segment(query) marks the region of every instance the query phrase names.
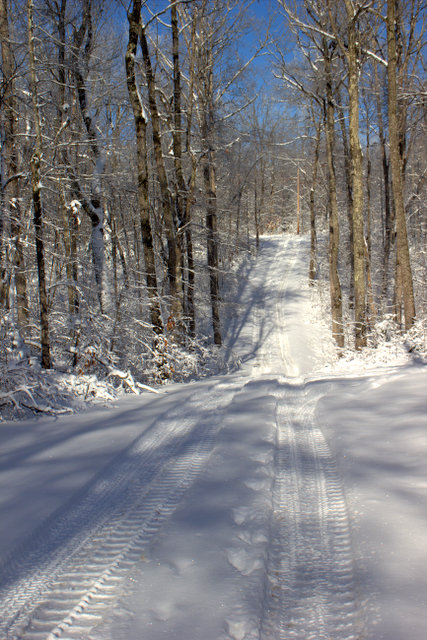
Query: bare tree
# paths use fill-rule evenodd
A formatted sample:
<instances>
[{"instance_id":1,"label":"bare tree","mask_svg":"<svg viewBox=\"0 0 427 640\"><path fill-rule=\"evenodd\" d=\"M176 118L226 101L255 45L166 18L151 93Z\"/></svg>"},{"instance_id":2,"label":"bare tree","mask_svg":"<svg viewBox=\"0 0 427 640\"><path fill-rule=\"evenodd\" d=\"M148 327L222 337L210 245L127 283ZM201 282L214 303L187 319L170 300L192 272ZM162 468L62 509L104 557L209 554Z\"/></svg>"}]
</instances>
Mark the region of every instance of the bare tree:
<instances>
[{"instance_id":1,"label":"bare tree","mask_svg":"<svg viewBox=\"0 0 427 640\"><path fill-rule=\"evenodd\" d=\"M75 30L72 48L73 60L73 73L75 81L80 112L84 124L93 158L94 165L92 181L89 197L86 196L76 176L72 174L72 182L74 190L91 222L92 229L91 240L92 257L99 304L102 313L106 312L106 292L104 246L104 211L102 199L102 186L101 182L106 160L104 151L98 140L97 129L89 105L89 99L87 87L87 79L89 71L89 64L93 46L92 0L83 0L83 13L80 27Z\"/></svg>"},{"instance_id":2,"label":"bare tree","mask_svg":"<svg viewBox=\"0 0 427 640\"><path fill-rule=\"evenodd\" d=\"M48 309L48 304L46 280L45 253L43 235L43 215L41 195L40 169L42 154L42 138L36 70L36 60L34 26L34 13L33 0L28 0L27 5L28 33L29 65L30 79L35 135L34 150L30 161L34 224L36 244L36 251L39 285L38 289L39 293L41 338L41 363L43 368L47 369L51 367Z\"/></svg>"},{"instance_id":3,"label":"bare tree","mask_svg":"<svg viewBox=\"0 0 427 640\"><path fill-rule=\"evenodd\" d=\"M132 10L128 13L129 29L129 39L125 58L128 92L134 116L135 126L137 165L138 201L145 264L147 289L150 300L150 307L151 321L156 333L162 333L163 329L157 281L153 240L150 218L150 211L148 187L148 172L147 149L147 121L140 95L137 86L135 74L135 58L141 22L141 0L134 0Z\"/></svg>"},{"instance_id":4,"label":"bare tree","mask_svg":"<svg viewBox=\"0 0 427 640\"><path fill-rule=\"evenodd\" d=\"M398 113L397 63L396 28L396 0L387 0L387 41L388 63L387 69L388 85L388 111L390 160L392 172L392 184L396 221L397 245L397 275L401 283L401 292L403 300L405 324L405 330L409 329L415 320L415 303L406 224L406 220L403 191L403 163L400 131ZM399 297L396 302L397 307L401 305Z\"/></svg>"},{"instance_id":5,"label":"bare tree","mask_svg":"<svg viewBox=\"0 0 427 640\"><path fill-rule=\"evenodd\" d=\"M145 27L141 22L139 29L139 35L147 84L149 107L156 168L159 181L161 196L161 205L164 219L168 250L168 276L171 302L169 326L177 329L177 336L181 331L183 306L181 262L180 247L177 240L177 221L174 215L172 198L162 149L160 119L157 103L155 78L149 50Z\"/></svg>"},{"instance_id":6,"label":"bare tree","mask_svg":"<svg viewBox=\"0 0 427 640\"><path fill-rule=\"evenodd\" d=\"M316 223L315 200L315 192L317 180L319 163L320 142L321 136L321 121L320 118L316 128L316 132L314 146L314 153L312 174L310 190L310 253L309 276L309 280L310 284L313 284L316 278L317 270L317 238ZM315 120L313 116L311 120Z\"/></svg>"},{"instance_id":7,"label":"bare tree","mask_svg":"<svg viewBox=\"0 0 427 640\"><path fill-rule=\"evenodd\" d=\"M362 10L361 6L356 8L352 0L344 0L346 15L346 41L343 40L331 2L328 0L328 12L335 37L347 62L348 74L349 116L349 144L351 160L352 209L353 253L354 277L355 344L357 350L367 345L366 330L366 290L364 216L363 158L359 134L359 81L361 58L361 45L362 35L358 25L359 14Z\"/></svg>"},{"instance_id":8,"label":"bare tree","mask_svg":"<svg viewBox=\"0 0 427 640\"><path fill-rule=\"evenodd\" d=\"M332 324L332 333L338 346L342 348L344 344L344 338L342 314L342 296L341 285L338 270L339 240L339 224L336 179L334 156L335 155L334 134L335 129L334 104L330 51L326 38L322 38L325 73L326 93L324 104L324 124L325 128L328 172L329 200L329 271Z\"/></svg>"},{"instance_id":9,"label":"bare tree","mask_svg":"<svg viewBox=\"0 0 427 640\"><path fill-rule=\"evenodd\" d=\"M26 267L23 248L23 224L21 206L21 192L20 181L23 175L19 170L18 151L18 107L16 97L16 66L11 38L8 10L8 0L0 0L0 35L2 55L2 161L1 181L0 248L1 267L0 302L3 306L8 307L11 275L7 273L6 265L7 255L5 243L6 221L10 218L10 233L13 245L13 261L14 281L16 293L17 323L23 339L27 334L29 319L29 304L28 300Z\"/></svg>"}]
</instances>

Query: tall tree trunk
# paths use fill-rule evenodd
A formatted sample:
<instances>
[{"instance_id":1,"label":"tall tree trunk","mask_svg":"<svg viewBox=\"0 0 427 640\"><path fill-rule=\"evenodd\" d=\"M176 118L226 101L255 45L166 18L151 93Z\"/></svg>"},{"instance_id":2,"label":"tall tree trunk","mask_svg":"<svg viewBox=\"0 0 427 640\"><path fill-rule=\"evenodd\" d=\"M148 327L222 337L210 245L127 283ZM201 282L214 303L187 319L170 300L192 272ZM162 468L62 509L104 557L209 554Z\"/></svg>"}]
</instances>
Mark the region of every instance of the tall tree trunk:
<instances>
[{"instance_id":1,"label":"tall tree trunk","mask_svg":"<svg viewBox=\"0 0 427 640\"><path fill-rule=\"evenodd\" d=\"M63 235L65 252L70 330L70 343L72 347L72 365L76 367L78 359L78 353L77 349L80 337L80 322L79 318L80 302L78 286L78 262L77 255L79 220L79 212L74 204L67 204L67 192L65 186L60 185L60 198L63 221ZM68 157L64 136L69 120L69 115L65 97L66 85L66 71L65 67L66 55L66 18L67 0L56 3L56 12L55 19L57 24L58 34L58 99L57 103L58 113L57 132L54 140L61 144L58 154L64 167L68 167Z\"/></svg>"},{"instance_id":2,"label":"tall tree trunk","mask_svg":"<svg viewBox=\"0 0 427 640\"><path fill-rule=\"evenodd\" d=\"M93 31L91 8L91 0L84 0L84 13L81 26L74 35L73 52L73 72L76 83L78 101L82 118L87 132L89 145L95 162L95 168L92 180L90 199L84 196L78 184L77 180L73 175L72 180L78 196L82 201L83 208L90 219L92 227L91 236L91 252L98 297L101 313L105 313L107 304L106 296L104 246L104 211L102 201L102 192L101 181L105 168L105 157L99 146L96 127L88 107L86 79L80 69L80 59L82 55L87 69L92 49ZM84 49L82 54L83 43L85 43Z\"/></svg>"},{"instance_id":3,"label":"tall tree trunk","mask_svg":"<svg viewBox=\"0 0 427 640\"><path fill-rule=\"evenodd\" d=\"M370 147L369 120L367 116L366 147L366 156L367 160L366 177L366 231L365 250L366 272L367 296L367 302L369 313L367 320L367 324L370 328L375 320L376 312L372 279L371 265L372 263L372 235L371 231L372 223L371 219L372 215L371 210L371 164Z\"/></svg>"},{"instance_id":4,"label":"tall tree trunk","mask_svg":"<svg viewBox=\"0 0 427 640\"><path fill-rule=\"evenodd\" d=\"M403 160L399 146L401 137L400 133L398 113L397 64L396 39L396 0L387 0L387 40L388 62L387 72L388 78L388 105L390 158L392 174L392 186L396 220L397 248L397 268L400 275L403 300L405 329L408 330L412 325L415 319L415 305L406 222L406 218L403 191ZM396 304L400 304L399 297Z\"/></svg>"},{"instance_id":5,"label":"tall tree trunk","mask_svg":"<svg viewBox=\"0 0 427 640\"><path fill-rule=\"evenodd\" d=\"M203 149L202 162L204 186L206 201L207 258L208 263L214 343L218 345L222 344L220 325L219 302L220 302L219 283L218 243L217 222L217 209L215 163L215 157L212 139L213 133L213 115L212 111L213 89L212 56L212 52L208 50L207 55L208 65L203 71L205 75L204 80L206 91L203 104L202 123L201 133Z\"/></svg>"},{"instance_id":6,"label":"tall tree trunk","mask_svg":"<svg viewBox=\"0 0 427 640\"><path fill-rule=\"evenodd\" d=\"M31 159L31 179L36 248L37 265L38 269L41 339L41 363L43 368L47 369L51 367L47 293L43 235L43 216L41 198L40 167L42 152L42 139L40 118L38 102L38 92L37 88L35 46L34 39L33 0L28 0L27 7L30 80L35 131L35 147Z\"/></svg>"},{"instance_id":7,"label":"tall tree trunk","mask_svg":"<svg viewBox=\"0 0 427 640\"><path fill-rule=\"evenodd\" d=\"M185 314L188 319L188 327L190 336L194 338L196 329L194 295L195 297L195 265L193 253L193 243L191 223L197 174L197 160L191 144L192 138L194 98L195 69L196 57L196 40L197 24L196 13L194 13L191 22L191 35L186 40L188 55L189 82L188 87L188 97L186 109L185 151L191 163L190 175L188 181L185 203L183 226L185 230L185 246L187 269L186 289L184 303ZM186 14L181 14L180 8L179 4L177 7L181 22L187 24ZM176 85L177 71L176 69L174 76ZM178 26L174 24L174 30Z\"/></svg>"},{"instance_id":8,"label":"tall tree trunk","mask_svg":"<svg viewBox=\"0 0 427 640\"><path fill-rule=\"evenodd\" d=\"M261 191L258 206L258 217L256 231L256 248L259 249L259 237L262 232L262 217L265 212L265 202L266 180L266 176L265 161L263 156L260 161L261 179Z\"/></svg>"},{"instance_id":9,"label":"tall tree trunk","mask_svg":"<svg viewBox=\"0 0 427 640\"><path fill-rule=\"evenodd\" d=\"M157 277L156 273L153 237L150 219L149 202L148 177L147 146L146 147L147 126L144 111L136 84L135 71L135 60L141 16L141 0L134 0L132 11L128 14L129 26L129 39L125 57L128 92L134 115L136 142L137 164L138 201L141 229L147 289L150 301L150 312L151 320L154 330L157 334L163 333L163 328L158 290Z\"/></svg>"},{"instance_id":10,"label":"tall tree trunk","mask_svg":"<svg viewBox=\"0 0 427 640\"><path fill-rule=\"evenodd\" d=\"M216 183L214 157L214 150L210 147L204 154L202 162L203 166L204 187L206 196L207 257L209 273L210 291L214 339L214 343L218 345L222 345L222 340L220 328L219 302L220 298L219 291L219 275L218 252L217 225L217 214ZM204 140L209 144L208 140Z\"/></svg>"},{"instance_id":11,"label":"tall tree trunk","mask_svg":"<svg viewBox=\"0 0 427 640\"><path fill-rule=\"evenodd\" d=\"M257 184L257 173L255 168L254 187L254 221L255 225L256 245L256 250L260 249L259 248L260 233L259 230L259 202Z\"/></svg>"},{"instance_id":12,"label":"tall tree trunk","mask_svg":"<svg viewBox=\"0 0 427 640\"><path fill-rule=\"evenodd\" d=\"M339 348L344 348L344 336L342 316L342 297L341 286L338 272L339 230L338 208L336 188L336 178L334 160L334 108L331 72L329 54L326 42L324 44L324 57L326 76L326 94L325 117L326 147L327 152L328 174L329 202L329 270L332 323L332 334Z\"/></svg>"},{"instance_id":13,"label":"tall tree trunk","mask_svg":"<svg viewBox=\"0 0 427 640\"><path fill-rule=\"evenodd\" d=\"M27 334L29 322L29 307L27 289L26 267L25 263L22 239L22 216L20 204L21 197L19 181L18 160L16 138L18 117L14 78L15 72L15 65L9 27L8 8L8 0L0 0L0 36L2 52L2 68L3 84L5 88L3 99L3 126L4 136L3 147L4 171L2 170L1 199L0 203L4 211L0 212L2 225L6 217L4 214L7 210L11 220L10 229L14 249L13 256L13 265L16 294L17 316L18 325L22 338ZM7 308L9 304L9 279L6 269L6 252L2 242L0 249L1 268L0 277L0 303ZM2 241L5 230L3 227L0 239Z\"/></svg>"},{"instance_id":14,"label":"tall tree trunk","mask_svg":"<svg viewBox=\"0 0 427 640\"><path fill-rule=\"evenodd\" d=\"M182 159L182 142L181 77L179 51L179 36L177 6L173 0L171 0L172 51L173 55L173 80L174 84L173 99L173 113L174 117L173 138L174 163L177 186L177 240L183 266L181 271L183 295L183 303L188 321L188 328L190 335L194 337L195 333L194 280L194 265L192 235L190 226L195 184L195 174L196 170L195 159L192 157L190 177L188 187L185 182L184 177ZM193 100L194 64L194 42L192 38L190 57L190 87L188 99L189 103L187 118L187 152L191 155L191 150L189 145L191 137L191 107ZM184 297L184 243L186 247L185 256L187 260L186 294Z\"/></svg>"},{"instance_id":15,"label":"tall tree trunk","mask_svg":"<svg viewBox=\"0 0 427 640\"><path fill-rule=\"evenodd\" d=\"M366 236L369 255L369 260L371 260L372 242L372 236L371 229L372 225L371 196L371 185L372 165L371 158L370 139L369 126L370 128L369 120L369 116L367 113L366 149Z\"/></svg>"},{"instance_id":16,"label":"tall tree trunk","mask_svg":"<svg viewBox=\"0 0 427 640\"><path fill-rule=\"evenodd\" d=\"M201 160L206 207L207 257L210 287L210 295L214 344L222 345L219 308L220 299L219 276L218 245L216 184L214 141L214 93L213 70L213 50L214 44L211 34L205 34L204 24L202 24L200 39L203 45L197 49L198 63L198 83L201 137L202 141L202 153Z\"/></svg>"},{"instance_id":17,"label":"tall tree trunk","mask_svg":"<svg viewBox=\"0 0 427 640\"><path fill-rule=\"evenodd\" d=\"M344 155L344 167L346 182L347 208L347 216L349 229L350 273L350 289L349 296L350 306L353 306L354 302L354 250L353 217L353 196L352 173L352 162L349 147L348 135L347 131L346 122L340 97L338 94L338 103L339 121L341 130Z\"/></svg>"},{"instance_id":18,"label":"tall tree trunk","mask_svg":"<svg viewBox=\"0 0 427 640\"><path fill-rule=\"evenodd\" d=\"M355 344L357 350L366 345L366 287L365 264L365 245L363 211L363 159L359 136L359 91L360 49L357 30L355 9L351 0L345 0L347 16L347 29L348 47L347 51L348 73L349 108L349 132L350 150L352 162L353 223L354 297L355 331Z\"/></svg>"},{"instance_id":19,"label":"tall tree trunk","mask_svg":"<svg viewBox=\"0 0 427 640\"><path fill-rule=\"evenodd\" d=\"M173 80L174 84L173 95L173 120L174 124L172 134L175 171L178 189L177 202L178 230L182 225L182 221L184 216L186 195L186 187L184 179L182 164L182 126L181 103L181 77L179 55L179 39L177 9L176 4L171 0L172 49L173 57Z\"/></svg>"},{"instance_id":20,"label":"tall tree trunk","mask_svg":"<svg viewBox=\"0 0 427 640\"><path fill-rule=\"evenodd\" d=\"M321 124L319 122L316 128L316 135L314 151L312 175L309 200L310 214L310 253L309 276L309 283L313 286L317 273L317 240L316 225L315 202L315 190L317 179L319 160L319 152L320 142Z\"/></svg>"},{"instance_id":21,"label":"tall tree trunk","mask_svg":"<svg viewBox=\"0 0 427 640\"><path fill-rule=\"evenodd\" d=\"M187 191L184 222L186 243L187 265L188 274L186 298L185 303L185 308L186 314L189 319L189 332L191 337L195 337L196 324L195 323L195 306L194 302L195 290L195 266L193 252L193 246L192 233L190 224L191 220L191 208L194 202L194 196L196 184L197 170L197 165L195 156L191 152L191 171L188 192Z\"/></svg>"},{"instance_id":22,"label":"tall tree trunk","mask_svg":"<svg viewBox=\"0 0 427 640\"><path fill-rule=\"evenodd\" d=\"M377 89L376 94L376 105L378 125L378 133L381 151L381 157L383 178L384 198L384 229L383 252L382 297L385 305L387 305L389 273L389 263L391 250L393 243L394 217L394 211L391 205L390 190L389 162L387 154L387 150L386 137L384 131L384 126L381 95L383 83L379 80L377 64L375 62L374 67L374 73L375 85Z\"/></svg>"},{"instance_id":23,"label":"tall tree trunk","mask_svg":"<svg viewBox=\"0 0 427 640\"><path fill-rule=\"evenodd\" d=\"M161 202L163 211L168 249L168 276L171 301L171 315L169 326L178 328L179 335L181 328L183 306L182 293L182 281L180 248L177 239L177 225L174 217L172 201L163 155L161 140L160 121L157 105L155 80L144 27L140 22L139 35L147 83L155 161L157 170L161 195Z\"/></svg>"}]
</instances>

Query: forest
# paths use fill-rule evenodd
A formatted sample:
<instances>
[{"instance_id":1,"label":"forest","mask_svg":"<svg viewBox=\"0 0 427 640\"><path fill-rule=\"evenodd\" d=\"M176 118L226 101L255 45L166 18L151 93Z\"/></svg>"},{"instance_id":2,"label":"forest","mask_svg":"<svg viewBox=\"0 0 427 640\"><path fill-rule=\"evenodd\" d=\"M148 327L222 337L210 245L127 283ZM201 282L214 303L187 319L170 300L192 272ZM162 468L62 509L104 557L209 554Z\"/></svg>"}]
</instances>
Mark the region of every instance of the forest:
<instances>
[{"instance_id":1,"label":"forest","mask_svg":"<svg viewBox=\"0 0 427 640\"><path fill-rule=\"evenodd\" d=\"M88 396L91 376L136 393L145 386L189 379L220 359L228 297L238 285L242 266L255 255L263 234L310 234L311 250L306 277L327 308L338 355L375 347L383 341L400 340L412 351L426 353L427 277L425 6L423 0L261 0L257 2L231 0L0 0L1 73L0 78L1 177L0 215L0 404L43 411L37 391L54 371L84 378Z\"/></svg>"}]
</instances>

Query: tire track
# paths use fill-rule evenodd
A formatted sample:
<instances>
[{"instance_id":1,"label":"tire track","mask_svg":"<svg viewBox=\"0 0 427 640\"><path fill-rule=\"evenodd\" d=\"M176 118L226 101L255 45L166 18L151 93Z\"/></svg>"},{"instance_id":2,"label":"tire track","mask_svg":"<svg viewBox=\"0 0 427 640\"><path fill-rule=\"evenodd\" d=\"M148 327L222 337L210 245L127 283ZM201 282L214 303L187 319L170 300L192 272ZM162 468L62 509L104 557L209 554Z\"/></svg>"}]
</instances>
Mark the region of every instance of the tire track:
<instances>
[{"instance_id":1,"label":"tire track","mask_svg":"<svg viewBox=\"0 0 427 640\"><path fill-rule=\"evenodd\" d=\"M333 457L320 429L314 419L314 409L321 392L306 384L300 384L298 377L300 370L292 355L288 333L287 299L294 294L293 284L297 259L296 246L288 240L286 247L289 265L285 273L278 271L279 259L272 264L278 286L276 293L267 305L274 326L270 340L260 348L261 354L275 370L276 375L284 374L288 381L283 392L279 393L276 414L277 436L275 456L275 477L265 589L265 599L258 635L263 640L354 640L360 637L353 572L350 530L344 495Z\"/></svg>"},{"instance_id":2,"label":"tire track","mask_svg":"<svg viewBox=\"0 0 427 640\"><path fill-rule=\"evenodd\" d=\"M20 638L30 640L50 640L61 637L86 638L90 629L102 619L103 614L115 599L122 579L128 569L143 553L144 547L175 509L182 495L192 483L208 459L214 444L216 433L221 423L221 415L234 396L234 391L227 393L218 384L214 392L209 386L202 399L198 398L186 419L182 420L182 409L170 409L155 426L151 434L144 433L115 464L107 474L97 479L83 499L43 529L23 551L20 564L6 567L0 595L0 633L2 638ZM203 420L199 418L201 405L204 409ZM214 421L210 413L213 408L216 412Z\"/></svg>"},{"instance_id":3,"label":"tire track","mask_svg":"<svg viewBox=\"0 0 427 640\"><path fill-rule=\"evenodd\" d=\"M279 273L276 281L280 282L278 294L275 306L276 330L278 337L280 356L283 368L284 375L295 378L298 374L298 369L290 354L290 347L288 333L285 329L286 327L286 305L285 296L290 275L295 266L297 256L295 251L287 271L281 279ZM289 238L285 248L289 250Z\"/></svg>"},{"instance_id":4,"label":"tire track","mask_svg":"<svg viewBox=\"0 0 427 640\"><path fill-rule=\"evenodd\" d=\"M286 375L291 375L295 368L289 357L289 345L285 330L286 315L284 311L286 289L288 284L289 276L296 262L296 253L292 258L288 271L282 272L283 263L275 251L270 250L263 259L268 266L263 268L277 285L272 291L258 285L254 293L257 297L252 304L254 310L253 333L252 340L254 347L258 347L256 357L252 370L252 375L256 377L263 374ZM287 237L282 250L284 255L289 249L290 241Z\"/></svg>"},{"instance_id":5,"label":"tire track","mask_svg":"<svg viewBox=\"0 0 427 640\"><path fill-rule=\"evenodd\" d=\"M313 417L316 398L307 398L305 388L289 386L278 407L277 418L278 431L277 438L276 477L273 499L274 505L271 526L271 542L266 586L264 616L261 625L260 637L264 640L311 640L355 640L360 637L353 570L350 530L344 495L333 457L325 440Z\"/></svg>"}]
</instances>

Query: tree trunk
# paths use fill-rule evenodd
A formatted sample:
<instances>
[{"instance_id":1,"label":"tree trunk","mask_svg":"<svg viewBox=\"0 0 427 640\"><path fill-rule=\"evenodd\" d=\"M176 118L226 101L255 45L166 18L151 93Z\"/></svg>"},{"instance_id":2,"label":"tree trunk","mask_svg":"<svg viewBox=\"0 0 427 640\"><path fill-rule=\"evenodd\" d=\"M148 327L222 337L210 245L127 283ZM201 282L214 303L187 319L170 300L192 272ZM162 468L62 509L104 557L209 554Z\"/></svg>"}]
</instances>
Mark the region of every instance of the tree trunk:
<instances>
[{"instance_id":1,"label":"tree trunk","mask_svg":"<svg viewBox=\"0 0 427 640\"><path fill-rule=\"evenodd\" d=\"M255 225L256 245L255 244L257 252L259 248L260 235L259 228L259 205L258 201L257 178L256 171L255 169L254 188L254 221Z\"/></svg>"},{"instance_id":2,"label":"tree trunk","mask_svg":"<svg viewBox=\"0 0 427 640\"><path fill-rule=\"evenodd\" d=\"M310 200L309 204L310 208L310 254L309 277L309 283L313 286L317 273L317 240L316 225L315 202L315 190L317 178L319 159L320 135L320 121L316 128L316 137L314 151L313 166L310 193Z\"/></svg>"},{"instance_id":3,"label":"tree trunk","mask_svg":"<svg viewBox=\"0 0 427 640\"><path fill-rule=\"evenodd\" d=\"M43 368L47 369L51 368L48 312L48 302L46 284L46 276L44 254L43 229L43 218L41 198L40 169L40 164L42 152L42 141L40 117L38 103L38 98L35 56L33 11L33 0L28 0L27 8L28 26L29 62L30 70L30 82L36 138L34 151L31 158L31 180L33 203L33 208L39 287L40 321L41 329L41 363Z\"/></svg>"},{"instance_id":4,"label":"tree trunk","mask_svg":"<svg viewBox=\"0 0 427 640\"><path fill-rule=\"evenodd\" d=\"M84 196L75 177L71 178L78 196L82 201L83 208L90 219L92 227L91 238L92 261L93 265L98 297L101 313L105 313L107 304L106 296L104 246L104 211L102 203L102 195L101 180L105 167L105 158L100 149L98 143L96 127L88 107L86 80L79 67L80 57L83 55L86 68L91 54L93 33L91 9L91 2L87 0L84 3L84 13L81 26L74 36L73 51L73 72L76 82L78 101L82 118L88 135L89 144L95 161L95 169L92 181L91 194L89 200ZM86 37L83 54L81 50Z\"/></svg>"},{"instance_id":5,"label":"tree trunk","mask_svg":"<svg viewBox=\"0 0 427 640\"><path fill-rule=\"evenodd\" d=\"M195 266L193 252L193 245L192 234L190 225L191 219L191 208L193 204L197 172L196 160L195 156L191 153L191 172L189 186L186 198L186 202L184 222L186 243L187 265L188 276L185 309L186 314L189 319L189 330L190 336L194 338L196 326L195 321L195 306L194 302L195 288Z\"/></svg>"},{"instance_id":6,"label":"tree trunk","mask_svg":"<svg viewBox=\"0 0 427 640\"><path fill-rule=\"evenodd\" d=\"M339 108L338 106L339 116L339 121L341 130L344 156L344 167L346 182L347 206L347 216L349 229L350 259L350 284L349 299L351 308L354 304L354 248L353 225L353 196L352 173L352 165L349 147L348 137L344 112L341 102L340 96L338 96Z\"/></svg>"},{"instance_id":7,"label":"tree trunk","mask_svg":"<svg viewBox=\"0 0 427 640\"><path fill-rule=\"evenodd\" d=\"M331 311L332 317L332 334L339 348L344 348L344 337L342 315L342 297L341 286L338 272L339 230L338 208L336 188L336 180L334 160L334 109L330 61L326 42L324 48L324 57L326 76L326 94L325 117L326 145L328 169L329 207L329 268Z\"/></svg>"},{"instance_id":8,"label":"tree trunk","mask_svg":"<svg viewBox=\"0 0 427 640\"><path fill-rule=\"evenodd\" d=\"M387 306L388 289L388 285L389 275L388 277L390 255L393 242L394 218L390 195L389 161L387 154L387 149L383 118L381 94L383 83L379 81L377 65L375 63L374 70L374 76L376 88L376 105L378 124L378 134L380 143L384 194L384 229L383 252L382 298Z\"/></svg>"},{"instance_id":9,"label":"tree trunk","mask_svg":"<svg viewBox=\"0 0 427 640\"><path fill-rule=\"evenodd\" d=\"M219 276L218 253L217 228L217 213L216 186L214 156L213 150L209 149L205 154L203 158L203 169L204 185L207 202L206 207L207 250L207 257L209 273L211 303L214 338L214 343L218 345L222 345L222 340L220 328L219 301Z\"/></svg>"},{"instance_id":10,"label":"tree trunk","mask_svg":"<svg viewBox=\"0 0 427 640\"><path fill-rule=\"evenodd\" d=\"M67 192L65 186L61 184L59 192L63 221L63 235L65 254L67 281L68 303L70 330L70 343L72 347L72 364L74 368L77 364L78 358L77 349L80 337L80 322L79 317L80 303L78 285L78 262L77 255L79 220L79 212L75 205L67 203ZM58 116L55 139L60 145L58 154L64 167L68 167L68 157L64 135L69 119L68 108L65 107L66 73L65 65L66 57L66 18L67 0L56 3L56 13L54 17L57 25L58 33L58 98L57 102Z\"/></svg>"},{"instance_id":11,"label":"tree trunk","mask_svg":"<svg viewBox=\"0 0 427 640\"><path fill-rule=\"evenodd\" d=\"M177 202L178 200L178 228L180 228L184 215L186 195L186 187L183 174L182 161L182 128L181 105L181 79L179 55L179 42L178 27L177 8L173 0L171 0L171 15L172 37L173 67L173 79L174 83L173 98L173 113L174 117L173 136L173 146L175 173L177 181L178 193Z\"/></svg>"},{"instance_id":12,"label":"tree trunk","mask_svg":"<svg viewBox=\"0 0 427 640\"><path fill-rule=\"evenodd\" d=\"M182 281L180 248L177 239L177 226L174 218L172 200L164 161L161 141L160 120L157 106L155 80L144 27L140 22L139 29L139 35L147 83L152 130L154 153L161 195L161 202L163 211L168 249L168 276L171 301L171 311L170 326L177 329L179 334L181 330L183 303L182 298Z\"/></svg>"},{"instance_id":13,"label":"tree trunk","mask_svg":"<svg viewBox=\"0 0 427 640\"><path fill-rule=\"evenodd\" d=\"M388 105L390 158L392 174L392 187L395 210L397 242L397 267L400 274L404 311L404 319L405 329L409 330L415 319L415 307L412 274L407 233L406 220L403 191L403 160L399 146L401 137L400 135L398 113L397 64L396 41L396 0L387 0L387 40L388 62L387 72L388 78ZM396 302L400 304L399 297Z\"/></svg>"},{"instance_id":14,"label":"tree trunk","mask_svg":"<svg viewBox=\"0 0 427 640\"><path fill-rule=\"evenodd\" d=\"M20 205L20 192L16 135L18 119L14 77L15 73L14 57L10 37L7 0L0 0L0 36L2 52L2 67L3 85L5 89L3 97L3 112L4 116L3 127L4 134L3 153L6 171L2 171L1 198L0 205L9 212L11 223L10 231L14 248L13 259L13 265L16 294L17 316L18 327L22 338L27 334L29 322L29 305L28 300L26 270L22 240L22 215ZM9 279L6 269L6 252L2 242L0 249L1 268L0 277L0 303L7 308L9 304ZM1 212L2 224L7 217ZM0 237L3 242L4 227Z\"/></svg>"},{"instance_id":15,"label":"tree trunk","mask_svg":"<svg viewBox=\"0 0 427 640\"><path fill-rule=\"evenodd\" d=\"M197 160L191 146L193 126L194 90L195 74L196 52L196 39L197 21L194 14L191 23L191 33L190 38L186 38L188 54L188 70L189 75L188 92L188 97L186 109L185 151L191 163L190 175L188 180L185 203L183 226L185 230L185 244L187 271L186 285L184 304L185 314L188 320L188 328L190 336L194 339L196 330L194 295L195 297L195 265L193 253L193 243L191 223L197 175ZM184 25L187 22L185 15L180 14L180 18ZM176 86L177 84L176 80L178 68L176 69L174 75ZM178 11L182 8L178 5ZM173 28L177 29L177 25ZM179 104L179 112L181 108Z\"/></svg>"},{"instance_id":16,"label":"tree trunk","mask_svg":"<svg viewBox=\"0 0 427 640\"><path fill-rule=\"evenodd\" d=\"M135 71L135 60L140 22L141 0L134 0L132 12L128 14L129 26L129 40L125 57L128 92L134 115L136 141L137 163L138 201L142 238L147 289L150 301L150 312L151 320L154 330L157 334L163 333L163 326L158 291L152 230L150 221L148 183L148 171L146 137L147 133L147 125L143 108L136 84Z\"/></svg>"},{"instance_id":17,"label":"tree trunk","mask_svg":"<svg viewBox=\"0 0 427 640\"><path fill-rule=\"evenodd\" d=\"M173 99L173 112L174 116L173 139L174 164L177 187L176 207L177 215L177 240L182 261L182 290L184 286L184 239L186 248L185 255L187 260L186 279L187 285L185 295L183 290L183 303L188 321L188 329L191 336L195 335L194 281L194 265L192 235L190 226L191 220L191 210L193 203L196 173L196 165L190 149L191 129L191 113L187 114L187 151L191 156L191 170L188 188L185 182L182 163L182 143L181 78L179 52L179 37L177 5L171 0L172 51L173 55L173 80L174 84ZM195 44L192 38L192 44L190 64L190 89L188 99L190 105L189 112L193 101L194 61L193 49Z\"/></svg>"},{"instance_id":18,"label":"tree trunk","mask_svg":"<svg viewBox=\"0 0 427 640\"><path fill-rule=\"evenodd\" d=\"M353 224L354 292L355 336L355 349L360 349L366 345L366 285L365 270L363 204L363 159L359 136L359 87L360 49L358 41L355 10L351 0L345 0L347 15L347 26L348 48L347 52L348 70L349 114L349 136L352 165Z\"/></svg>"},{"instance_id":19,"label":"tree trunk","mask_svg":"<svg viewBox=\"0 0 427 640\"><path fill-rule=\"evenodd\" d=\"M198 72L198 82L200 121L202 144L202 154L201 161L203 173L203 180L206 203L207 258L210 284L210 294L214 343L218 345L222 345L222 338L220 328L219 304L220 300L219 289L219 273L218 250L216 182L214 144L213 140L214 132L214 94L213 71L213 50L214 44L211 34L207 35L202 27L201 32L201 40L204 45L197 50L199 67Z\"/></svg>"}]
</instances>

